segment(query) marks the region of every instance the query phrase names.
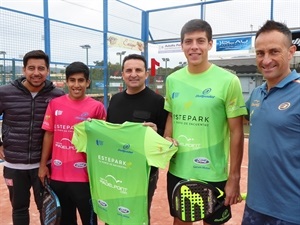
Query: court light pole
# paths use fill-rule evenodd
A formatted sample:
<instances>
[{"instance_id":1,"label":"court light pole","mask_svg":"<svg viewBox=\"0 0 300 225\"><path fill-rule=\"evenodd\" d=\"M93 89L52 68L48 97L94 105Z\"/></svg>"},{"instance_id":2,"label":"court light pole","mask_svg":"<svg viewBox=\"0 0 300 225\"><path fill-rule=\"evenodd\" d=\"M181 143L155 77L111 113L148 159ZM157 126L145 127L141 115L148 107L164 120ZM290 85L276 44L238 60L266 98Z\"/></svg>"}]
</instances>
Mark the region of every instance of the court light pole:
<instances>
[{"instance_id":1,"label":"court light pole","mask_svg":"<svg viewBox=\"0 0 300 225\"><path fill-rule=\"evenodd\" d=\"M179 62L179 64L182 68L183 67L188 63L184 62Z\"/></svg>"},{"instance_id":2,"label":"court light pole","mask_svg":"<svg viewBox=\"0 0 300 225\"><path fill-rule=\"evenodd\" d=\"M122 64L121 66L122 62L122 56L125 55L126 51L120 51L122 52L118 52L115 54L120 56L120 70L122 73L121 69L122 71Z\"/></svg>"},{"instance_id":3,"label":"court light pole","mask_svg":"<svg viewBox=\"0 0 300 225\"><path fill-rule=\"evenodd\" d=\"M86 64L88 67L88 50L92 47L88 44L84 44L86 45L81 45L80 47L86 50Z\"/></svg>"},{"instance_id":4,"label":"court light pole","mask_svg":"<svg viewBox=\"0 0 300 225\"><path fill-rule=\"evenodd\" d=\"M167 76L167 64L169 60L170 62L170 59L168 58L162 58L162 59L165 63L165 76Z\"/></svg>"},{"instance_id":5,"label":"court light pole","mask_svg":"<svg viewBox=\"0 0 300 225\"><path fill-rule=\"evenodd\" d=\"M6 74L5 69L6 71L5 62L5 55L8 54L4 51L0 51L0 55L3 55L3 70L2 81L2 85L4 85L6 80L5 77L6 79Z\"/></svg>"}]
</instances>

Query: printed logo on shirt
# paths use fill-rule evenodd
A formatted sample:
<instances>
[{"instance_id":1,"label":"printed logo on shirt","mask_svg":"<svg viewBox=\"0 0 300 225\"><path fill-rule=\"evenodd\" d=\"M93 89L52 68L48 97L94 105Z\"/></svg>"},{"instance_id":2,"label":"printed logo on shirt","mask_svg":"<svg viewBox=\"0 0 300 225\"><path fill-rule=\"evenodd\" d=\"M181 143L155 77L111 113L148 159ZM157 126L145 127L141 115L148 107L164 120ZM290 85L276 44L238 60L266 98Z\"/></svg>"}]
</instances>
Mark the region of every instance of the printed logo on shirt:
<instances>
[{"instance_id":1,"label":"printed logo on shirt","mask_svg":"<svg viewBox=\"0 0 300 225\"><path fill-rule=\"evenodd\" d=\"M209 164L210 163L209 159L202 157L197 157L199 158L195 158L194 161L196 164Z\"/></svg>"},{"instance_id":2,"label":"printed logo on shirt","mask_svg":"<svg viewBox=\"0 0 300 225\"><path fill-rule=\"evenodd\" d=\"M96 141L96 145L98 146L102 146L103 145L103 141L98 139Z\"/></svg>"},{"instance_id":3,"label":"printed logo on shirt","mask_svg":"<svg viewBox=\"0 0 300 225\"><path fill-rule=\"evenodd\" d=\"M130 212L131 211L127 208L122 206L120 206L119 205L118 210L121 214L129 214Z\"/></svg>"},{"instance_id":4,"label":"printed logo on shirt","mask_svg":"<svg viewBox=\"0 0 300 225\"><path fill-rule=\"evenodd\" d=\"M45 116L45 120L48 120L52 117L50 115L46 114Z\"/></svg>"},{"instance_id":5,"label":"printed logo on shirt","mask_svg":"<svg viewBox=\"0 0 300 225\"><path fill-rule=\"evenodd\" d=\"M285 103L281 103L278 107L279 110L285 110L289 108L291 104L289 103L291 102L283 102Z\"/></svg>"},{"instance_id":6,"label":"printed logo on shirt","mask_svg":"<svg viewBox=\"0 0 300 225\"><path fill-rule=\"evenodd\" d=\"M171 96L172 99L174 99L178 97L179 96L179 92L173 92Z\"/></svg>"},{"instance_id":7,"label":"printed logo on shirt","mask_svg":"<svg viewBox=\"0 0 300 225\"><path fill-rule=\"evenodd\" d=\"M122 147L122 149L118 149L119 152L127 153L131 153L130 154L134 152L130 150L130 144L124 144Z\"/></svg>"},{"instance_id":8,"label":"printed logo on shirt","mask_svg":"<svg viewBox=\"0 0 300 225\"><path fill-rule=\"evenodd\" d=\"M128 162L123 160L111 157L104 156L102 155L98 155L98 160L99 162L107 165L116 167L124 169L130 168L132 166L132 162Z\"/></svg>"},{"instance_id":9,"label":"printed logo on shirt","mask_svg":"<svg viewBox=\"0 0 300 225\"><path fill-rule=\"evenodd\" d=\"M82 113L80 116L74 117L77 119L83 121L87 120L88 117L89 119L89 113L87 112Z\"/></svg>"},{"instance_id":10,"label":"printed logo on shirt","mask_svg":"<svg viewBox=\"0 0 300 225\"><path fill-rule=\"evenodd\" d=\"M179 135L177 138L177 140L179 144L179 146L185 147L189 148L193 150L199 149L201 148L201 144L199 143L193 143L194 139L192 138L190 138L184 135Z\"/></svg>"},{"instance_id":11,"label":"printed logo on shirt","mask_svg":"<svg viewBox=\"0 0 300 225\"><path fill-rule=\"evenodd\" d=\"M73 133L74 127L74 126L62 124L56 124L54 125L54 129L55 131L64 132L69 132Z\"/></svg>"},{"instance_id":12,"label":"printed logo on shirt","mask_svg":"<svg viewBox=\"0 0 300 225\"><path fill-rule=\"evenodd\" d=\"M59 116L63 114L63 111L61 110L55 110L55 116Z\"/></svg>"},{"instance_id":13,"label":"printed logo on shirt","mask_svg":"<svg viewBox=\"0 0 300 225\"><path fill-rule=\"evenodd\" d=\"M97 201L99 206L106 208L108 207L108 204L104 201L99 199L98 201Z\"/></svg>"},{"instance_id":14,"label":"printed logo on shirt","mask_svg":"<svg viewBox=\"0 0 300 225\"><path fill-rule=\"evenodd\" d=\"M260 101L258 100L253 100L251 104L252 107L259 107L260 105Z\"/></svg>"},{"instance_id":15,"label":"printed logo on shirt","mask_svg":"<svg viewBox=\"0 0 300 225\"><path fill-rule=\"evenodd\" d=\"M55 142L55 147L59 148L63 150L75 150L76 152L76 149L72 143L70 139L66 138L62 138L60 142Z\"/></svg>"},{"instance_id":16,"label":"printed logo on shirt","mask_svg":"<svg viewBox=\"0 0 300 225\"><path fill-rule=\"evenodd\" d=\"M53 164L56 166L61 166L62 165L62 161L57 159L55 159L54 161L53 159Z\"/></svg>"},{"instance_id":17,"label":"printed logo on shirt","mask_svg":"<svg viewBox=\"0 0 300 225\"><path fill-rule=\"evenodd\" d=\"M115 178L115 177L111 175L108 175L104 178L100 177L100 183L109 188L114 189L118 191L120 192L118 193L125 194L126 196L128 189L128 188L121 186L122 182L122 180L119 180Z\"/></svg>"},{"instance_id":18,"label":"printed logo on shirt","mask_svg":"<svg viewBox=\"0 0 300 225\"><path fill-rule=\"evenodd\" d=\"M74 162L74 167L77 168L81 169L82 168L86 168L87 166L86 162L76 162L75 164Z\"/></svg>"},{"instance_id":19,"label":"printed logo on shirt","mask_svg":"<svg viewBox=\"0 0 300 225\"><path fill-rule=\"evenodd\" d=\"M209 95L209 93L213 90L210 88L208 88L204 90L203 89L202 94L198 94L194 97L197 98L215 98L215 96L213 95Z\"/></svg>"}]
</instances>

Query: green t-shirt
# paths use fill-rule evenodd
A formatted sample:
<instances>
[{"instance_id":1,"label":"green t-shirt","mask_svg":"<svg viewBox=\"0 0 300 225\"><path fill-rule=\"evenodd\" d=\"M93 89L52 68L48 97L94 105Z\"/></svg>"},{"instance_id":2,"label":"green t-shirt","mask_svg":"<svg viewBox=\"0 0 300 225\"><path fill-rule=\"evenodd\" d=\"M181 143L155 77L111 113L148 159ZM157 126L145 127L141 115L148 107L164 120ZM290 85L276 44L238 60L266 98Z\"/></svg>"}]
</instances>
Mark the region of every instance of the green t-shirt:
<instances>
[{"instance_id":1,"label":"green t-shirt","mask_svg":"<svg viewBox=\"0 0 300 225\"><path fill-rule=\"evenodd\" d=\"M94 210L101 220L111 225L144 225L148 224L148 205L147 201L148 185L150 170L150 166L165 168L168 164L171 157L178 150L171 143L156 133L152 128L144 126L140 123L126 122L122 124L114 124L99 120L94 120L80 123L74 126L74 132L72 142L76 147L78 152L86 152L87 156L87 164L90 182L91 192Z\"/></svg>"},{"instance_id":2,"label":"green t-shirt","mask_svg":"<svg viewBox=\"0 0 300 225\"><path fill-rule=\"evenodd\" d=\"M243 115L247 113L238 77L223 69L212 64L208 70L198 75L193 75L189 73L186 67L168 76L166 86L166 96L165 109L172 113L173 127L173 138L179 142L178 153L171 159L169 170L173 175L187 179L196 179L215 182L226 180L228 175L229 135L228 118L232 118Z\"/></svg>"}]
</instances>

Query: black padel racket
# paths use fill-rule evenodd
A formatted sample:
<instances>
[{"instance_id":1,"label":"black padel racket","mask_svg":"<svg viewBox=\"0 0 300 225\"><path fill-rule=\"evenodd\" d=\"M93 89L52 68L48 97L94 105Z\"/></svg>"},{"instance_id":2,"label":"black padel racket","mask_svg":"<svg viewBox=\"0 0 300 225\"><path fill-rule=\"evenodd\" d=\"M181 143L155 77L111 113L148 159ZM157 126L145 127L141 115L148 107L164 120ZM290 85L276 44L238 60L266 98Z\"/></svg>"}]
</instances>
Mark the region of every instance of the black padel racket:
<instances>
[{"instance_id":1,"label":"black padel racket","mask_svg":"<svg viewBox=\"0 0 300 225\"><path fill-rule=\"evenodd\" d=\"M172 198L172 202L173 208L176 214L176 217L183 221L188 222L200 221L210 216L221 207L223 206L224 202L224 192L221 190L205 182L192 180L182 181L178 182L173 191Z\"/></svg>"},{"instance_id":2,"label":"black padel racket","mask_svg":"<svg viewBox=\"0 0 300 225\"><path fill-rule=\"evenodd\" d=\"M61 208L59 200L57 196L50 186L49 183L48 179L46 177L45 182L45 187L43 195L43 202L42 213L42 217L44 224L45 225L59 225L60 223L61 212Z\"/></svg>"}]
</instances>

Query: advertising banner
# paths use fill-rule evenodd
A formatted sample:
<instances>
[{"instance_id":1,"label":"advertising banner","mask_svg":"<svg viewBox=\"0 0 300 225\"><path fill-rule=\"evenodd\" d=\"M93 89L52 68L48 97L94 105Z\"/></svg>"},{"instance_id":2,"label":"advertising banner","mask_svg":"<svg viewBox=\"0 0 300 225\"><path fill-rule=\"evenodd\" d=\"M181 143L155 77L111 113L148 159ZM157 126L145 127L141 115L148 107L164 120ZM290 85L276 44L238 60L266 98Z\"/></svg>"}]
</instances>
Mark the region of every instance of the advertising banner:
<instances>
[{"instance_id":1,"label":"advertising banner","mask_svg":"<svg viewBox=\"0 0 300 225\"><path fill-rule=\"evenodd\" d=\"M142 41L131 39L125 37L114 35L109 35L108 38L108 43L109 47L114 47L125 48L135 50L142 52L144 52L144 44Z\"/></svg>"},{"instance_id":2,"label":"advertising banner","mask_svg":"<svg viewBox=\"0 0 300 225\"><path fill-rule=\"evenodd\" d=\"M181 47L181 43L179 42L175 42L177 43L160 44L158 47L158 53L173 53L182 52Z\"/></svg>"},{"instance_id":3,"label":"advertising banner","mask_svg":"<svg viewBox=\"0 0 300 225\"><path fill-rule=\"evenodd\" d=\"M243 50L247 50L251 49L252 45L252 38L250 37L241 37L237 38L228 38L216 39L216 43L217 43L216 47L216 51L226 51Z\"/></svg>"}]
</instances>

